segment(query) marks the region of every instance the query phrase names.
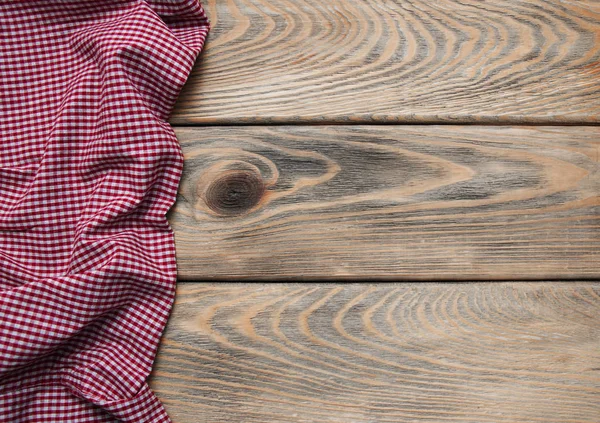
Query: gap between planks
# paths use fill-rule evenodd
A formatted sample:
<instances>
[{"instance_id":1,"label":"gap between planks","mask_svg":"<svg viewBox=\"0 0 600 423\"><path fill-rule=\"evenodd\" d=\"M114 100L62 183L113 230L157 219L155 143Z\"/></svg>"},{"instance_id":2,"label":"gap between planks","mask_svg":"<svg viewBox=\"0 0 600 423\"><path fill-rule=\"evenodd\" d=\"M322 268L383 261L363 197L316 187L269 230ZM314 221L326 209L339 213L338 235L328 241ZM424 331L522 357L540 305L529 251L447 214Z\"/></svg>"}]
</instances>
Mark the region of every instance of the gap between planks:
<instances>
[{"instance_id":1,"label":"gap between planks","mask_svg":"<svg viewBox=\"0 0 600 423\"><path fill-rule=\"evenodd\" d=\"M596 127L600 126L599 122L574 121L572 122L554 122L545 120L533 121L526 121L520 120L513 123L506 121L497 123L491 122L467 122L459 124L455 123L436 120L424 121L417 124L409 122L381 122L359 121L350 123L342 121L310 121L302 122L284 121L272 123L256 122L241 122L238 120L219 120L218 122L210 123L193 123L185 124L169 123L175 129L198 128L223 127L263 127L312 126L318 127L323 126L397 126L450 126L501 127L534 127L538 126L547 127Z\"/></svg>"}]
</instances>

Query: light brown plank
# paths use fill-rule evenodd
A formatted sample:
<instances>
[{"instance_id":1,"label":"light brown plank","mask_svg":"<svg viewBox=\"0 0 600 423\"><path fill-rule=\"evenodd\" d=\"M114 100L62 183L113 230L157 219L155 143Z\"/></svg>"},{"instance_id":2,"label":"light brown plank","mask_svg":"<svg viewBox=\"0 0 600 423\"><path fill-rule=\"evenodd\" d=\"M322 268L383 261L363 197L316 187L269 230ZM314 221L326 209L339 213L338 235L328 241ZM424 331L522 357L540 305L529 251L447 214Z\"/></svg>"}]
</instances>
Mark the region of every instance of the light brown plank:
<instances>
[{"instance_id":1,"label":"light brown plank","mask_svg":"<svg viewBox=\"0 0 600 423\"><path fill-rule=\"evenodd\" d=\"M175 124L222 124L246 122L453 122L529 123L560 122L600 122L600 2L593 0L497 0L484 2L477 0L326 0L203 0L214 25L201 61L181 97L172 119Z\"/></svg>"},{"instance_id":2,"label":"light brown plank","mask_svg":"<svg viewBox=\"0 0 600 423\"><path fill-rule=\"evenodd\" d=\"M180 278L189 280L272 279L380 279L431 280L600 278L600 127L559 127L359 126L285 127L229 127L177 129L186 160L179 198L169 217L175 232Z\"/></svg>"},{"instance_id":3,"label":"light brown plank","mask_svg":"<svg viewBox=\"0 0 600 423\"><path fill-rule=\"evenodd\" d=\"M444 422L505 423L524 422L555 423L598 423L600 408L600 283L570 283L400 284L359 285L280 284L180 284L177 302L160 350L151 384L176 423L303 423L310 422L361 423Z\"/></svg>"}]
</instances>

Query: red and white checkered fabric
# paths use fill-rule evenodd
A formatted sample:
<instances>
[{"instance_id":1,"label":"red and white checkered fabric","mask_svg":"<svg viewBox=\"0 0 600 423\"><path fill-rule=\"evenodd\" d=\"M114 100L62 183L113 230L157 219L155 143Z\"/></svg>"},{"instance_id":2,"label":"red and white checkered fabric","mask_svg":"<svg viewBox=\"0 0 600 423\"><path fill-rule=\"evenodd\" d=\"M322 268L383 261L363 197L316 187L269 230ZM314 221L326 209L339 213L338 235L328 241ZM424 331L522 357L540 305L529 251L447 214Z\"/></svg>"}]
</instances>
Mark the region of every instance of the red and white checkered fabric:
<instances>
[{"instance_id":1,"label":"red and white checkered fabric","mask_svg":"<svg viewBox=\"0 0 600 423\"><path fill-rule=\"evenodd\" d=\"M170 422L163 407L145 383L173 302L176 274L174 239L165 214L174 201L182 168L182 154L167 118L209 31L206 16L197 0L46 0L30 1L0 0L0 422Z\"/></svg>"}]
</instances>

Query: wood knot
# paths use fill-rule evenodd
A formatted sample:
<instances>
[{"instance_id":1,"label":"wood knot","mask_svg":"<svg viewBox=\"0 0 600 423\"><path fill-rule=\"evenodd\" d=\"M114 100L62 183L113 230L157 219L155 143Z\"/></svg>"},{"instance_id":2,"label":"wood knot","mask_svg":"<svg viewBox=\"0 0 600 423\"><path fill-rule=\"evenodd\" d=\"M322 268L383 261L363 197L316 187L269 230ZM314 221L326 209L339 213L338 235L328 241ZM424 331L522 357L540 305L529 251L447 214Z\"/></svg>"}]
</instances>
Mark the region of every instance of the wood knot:
<instances>
[{"instance_id":1,"label":"wood knot","mask_svg":"<svg viewBox=\"0 0 600 423\"><path fill-rule=\"evenodd\" d=\"M204 193L204 202L215 213L225 216L238 216L244 214L258 205L265 191L265 185L260 176L251 171L233 170L221 174L209 184Z\"/></svg>"}]
</instances>

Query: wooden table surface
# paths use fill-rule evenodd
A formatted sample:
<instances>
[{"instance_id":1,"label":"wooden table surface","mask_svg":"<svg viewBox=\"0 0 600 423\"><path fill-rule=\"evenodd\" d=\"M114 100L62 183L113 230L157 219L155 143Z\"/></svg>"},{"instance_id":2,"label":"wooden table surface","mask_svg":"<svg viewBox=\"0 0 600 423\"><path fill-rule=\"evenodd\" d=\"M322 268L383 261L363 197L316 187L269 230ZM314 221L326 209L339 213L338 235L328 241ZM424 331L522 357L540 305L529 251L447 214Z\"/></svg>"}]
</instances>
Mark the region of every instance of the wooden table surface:
<instances>
[{"instance_id":1,"label":"wooden table surface","mask_svg":"<svg viewBox=\"0 0 600 423\"><path fill-rule=\"evenodd\" d=\"M600 3L596 0L325 0L203 0L213 26L205 48L171 118L185 155L185 168L177 203L168 215L176 236L180 284L176 302L150 382L176 423L441 422L600 422Z\"/></svg>"}]
</instances>

